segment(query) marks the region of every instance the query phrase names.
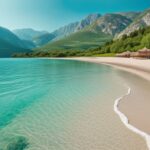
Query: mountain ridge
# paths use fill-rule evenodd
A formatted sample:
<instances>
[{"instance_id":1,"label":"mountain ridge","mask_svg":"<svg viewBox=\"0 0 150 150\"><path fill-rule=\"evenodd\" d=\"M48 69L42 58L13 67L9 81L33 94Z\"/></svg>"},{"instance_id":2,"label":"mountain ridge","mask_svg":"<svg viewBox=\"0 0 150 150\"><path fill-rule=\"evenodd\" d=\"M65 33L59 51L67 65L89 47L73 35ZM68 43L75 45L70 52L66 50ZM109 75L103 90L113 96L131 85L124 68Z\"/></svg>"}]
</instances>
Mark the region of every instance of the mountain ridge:
<instances>
[{"instance_id":1,"label":"mountain ridge","mask_svg":"<svg viewBox=\"0 0 150 150\"><path fill-rule=\"evenodd\" d=\"M49 33L46 31L38 31L31 28L24 28L20 29L16 29L11 31L21 39L23 40L27 40L32 41L33 38L41 35Z\"/></svg>"},{"instance_id":2,"label":"mountain ridge","mask_svg":"<svg viewBox=\"0 0 150 150\"><path fill-rule=\"evenodd\" d=\"M83 50L94 48L96 48L96 46L101 45L108 41L112 40L115 35L119 33L127 27L132 21L131 19L126 18L126 17L119 14L107 14L103 16L94 17L98 19L96 19L93 21L88 24L90 25L86 25L80 30L75 32L64 38L53 42L49 42L49 43L45 45L40 48L37 49L40 50L63 50L65 49L70 50L74 49ZM91 43L91 47L90 45Z\"/></svg>"},{"instance_id":3,"label":"mountain ridge","mask_svg":"<svg viewBox=\"0 0 150 150\"><path fill-rule=\"evenodd\" d=\"M125 12L109 13L104 15L98 14L100 13L91 14L87 16L81 20L67 25L56 30L50 33L46 31L37 31L33 29L29 28L19 29L13 30L13 32L5 28L0 27L0 47L1 51L8 50L10 53L10 50L14 51L16 49L20 49L20 52L31 49L35 51L39 51L60 50L85 50L94 49L112 40L120 38L124 35L129 35L133 32L141 28L145 27L150 26L150 8L142 12Z\"/></svg>"},{"instance_id":4,"label":"mountain ridge","mask_svg":"<svg viewBox=\"0 0 150 150\"><path fill-rule=\"evenodd\" d=\"M90 14L81 20L79 21L74 22L59 28L56 30L50 33L46 33L41 35L32 37L32 41L36 46L37 47L42 47L46 45L47 44L52 43L60 40L64 38L66 38L72 34L73 34L85 29L87 27L88 27L97 22L97 28L98 28L104 32L104 33L112 35L116 37L128 26L140 15L141 15L141 12L118 12L116 13L110 13L103 15L99 14L101 13ZM115 25L116 18L122 20L119 22L118 23L117 21ZM109 20L109 15L110 17L110 19ZM112 17L110 16L114 16L115 17ZM119 24L118 26L117 23ZM118 18L117 17L118 15ZM122 19L121 18L122 16ZM94 25L93 26L94 28Z\"/></svg>"},{"instance_id":5,"label":"mountain ridge","mask_svg":"<svg viewBox=\"0 0 150 150\"><path fill-rule=\"evenodd\" d=\"M117 36L117 38L121 38L122 36L126 34L127 35L129 35L133 32L140 29L141 28L145 27L150 26L150 9L148 9L146 10L141 13L140 14L132 23L131 25L130 25L123 31Z\"/></svg>"},{"instance_id":6,"label":"mountain ridge","mask_svg":"<svg viewBox=\"0 0 150 150\"><path fill-rule=\"evenodd\" d=\"M29 42L28 44L26 40L26 42L21 40L22 39L20 39L14 34L9 30L5 28L1 27L0 28L0 57L10 57L13 53L20 52L30 52L29 47Z\"/></svg>"}]
</instances>

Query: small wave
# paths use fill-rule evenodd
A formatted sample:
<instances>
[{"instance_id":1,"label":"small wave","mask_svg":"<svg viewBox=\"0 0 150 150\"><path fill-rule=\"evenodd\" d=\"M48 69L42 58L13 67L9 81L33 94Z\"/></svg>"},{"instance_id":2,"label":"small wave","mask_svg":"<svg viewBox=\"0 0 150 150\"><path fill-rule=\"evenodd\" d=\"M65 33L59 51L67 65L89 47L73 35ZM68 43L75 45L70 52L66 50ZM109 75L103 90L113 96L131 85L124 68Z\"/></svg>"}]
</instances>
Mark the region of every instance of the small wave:
<instances>
[{"instance_id":1,"label":"small wave","mask_svg":"<svg viewBox=\"0 0 150 150\"><path fill-rule=\"evenodd\" d=\"M29 86L23 87L22 88L14 90L11 90L7 92L0 93L0 96L2 96L10 94L17 93L31 89L35 86L33 85Z\"/></svg>"},{"instance_id":2,"label":"small wave","mask_svg":"<svg viewBox=\"0 0 150 150\"><path fill-rule=\"evenodd\" d=\"M128 92L124 95L117 99L116 100L114 106L114 111L115 111L118 116L119 114L119 116L121 120L125 125L127 128L131 130L137 134L141 136L145 139L149 150L150 150L150 135L140 130L133 126L134 125L129 124L129 120L128 119L125 115L126 114L124 114L120 111L119 110L119 104L122 99L127 96L130 95L131 91L131 89L132 88L128 87Z\"/></svg>"}]
</instances>

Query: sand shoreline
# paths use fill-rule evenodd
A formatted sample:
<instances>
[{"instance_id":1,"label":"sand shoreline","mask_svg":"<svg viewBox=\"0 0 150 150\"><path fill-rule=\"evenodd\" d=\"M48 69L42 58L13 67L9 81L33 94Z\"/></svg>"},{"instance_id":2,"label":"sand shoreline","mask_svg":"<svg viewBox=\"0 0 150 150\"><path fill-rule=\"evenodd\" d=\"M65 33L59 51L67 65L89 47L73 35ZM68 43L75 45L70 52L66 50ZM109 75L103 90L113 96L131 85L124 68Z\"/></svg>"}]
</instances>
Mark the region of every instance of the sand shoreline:
<instances>
[{"instance_id":1,"label":"sand shoreline","mask_svg":"<svg viewBox=\"0 0 150 150\"><path fill-rule=\"evenodd\" d=\"M144 83L142 86L139 82L139 86L141 86L141 90L140 88L133 87L135 86L131 87L132 93L127 93L129 94L128 96L124 98L124 96L116 100L114 106L114 110L118 115L127 128L140 135L145 139L147 143L148 149L150 149L150 129L149 125L150 121L149 117L145 114L150 113L150 109L146 106L150 104L150 103L149 99L150 95L145 92L146 93L142 92L148 90L146 85L145 87ZM144 60L128 58L101 58L95 57L93 58L88 57L84 58L70 58L68 59L83 61L95 63L110 65L117 68L131 73L143 78L144 80L146 79L149 86L147 87L150 87L150 60ZM144 109L140 110L140 108L138 111L139 105L141 104ZM140 121L141 117L145 119ZM143 102L147 101L146 102L146 103ZM137 115L134 114L137 113ZM142 95L143 97L140 96ZM125 103L123 102L126 101ZM133 113L134 115L131 114Z\"/></svg>"},{"instance_id":2,"label":"sand shoreline","mask_svg":"<svg viewBox=\"0 0 150 150\"><path fill-rule=\"evenodd\" d=\"M67 58L67 59L83 61L97 63L104 64L119 68L120 69L127 71L134 74L138 75L143 78L150 81L150 60L146 59L141 59L127 58L123 58L107 57L79 57L77 58Z\"/></svg>"}]
</instances>

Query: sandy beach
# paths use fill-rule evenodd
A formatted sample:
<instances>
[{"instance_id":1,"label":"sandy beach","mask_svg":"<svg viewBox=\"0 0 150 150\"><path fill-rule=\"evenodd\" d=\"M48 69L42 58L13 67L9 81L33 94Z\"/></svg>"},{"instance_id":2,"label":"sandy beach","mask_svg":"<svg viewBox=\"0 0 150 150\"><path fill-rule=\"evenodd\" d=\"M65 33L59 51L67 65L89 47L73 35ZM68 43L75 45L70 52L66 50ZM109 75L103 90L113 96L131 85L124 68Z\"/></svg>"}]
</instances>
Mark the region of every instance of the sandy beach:
<instances>
[{"instance_id":1,"label":"sandy beach","mask_svg":"<svg viewBox=\"0 0 150 150\"><path fill-rule=\"evenodd\" d=\"M136 128L135 129L134 133L135 132L139 134L145 138L147 142L148 147L150 148L149 146L150 136L150 116L149 118L150 110L149 108L150 104L150 95L149 91L150 87L150 60L143 59L123 58L100 58L96 57L90 58L86 57L88 58L72 58L75 60L92 62L93 63L101 63L113 66L114 67L119 70L123 70L123 73L121 73L122 78L124 78L125 83L130 87L131 91L131 92L120 101L118 107L119 111L123 113L128 119L128 122L126 125L128 128L131 126L128 127L128 124ZM129 75L128 71L129 72L131 73ZM132 131L132 127L131 128Z\"/></svg>"},{"instance_id":2,"label":"sandy beach","mask_svg":"<svg viewBox=\"0 0 150 150\"><path fill-rule=\"evenodd\" d=\"M73 59L83 61L85 61L97 63L101 63L113 66L126 71L133 73L142 77L145 79L150 80L150 60L144 59L125 58L108 57L81 57L83 58L79 57L81 58L70 58Z\"/></svg>"}]
</instances>

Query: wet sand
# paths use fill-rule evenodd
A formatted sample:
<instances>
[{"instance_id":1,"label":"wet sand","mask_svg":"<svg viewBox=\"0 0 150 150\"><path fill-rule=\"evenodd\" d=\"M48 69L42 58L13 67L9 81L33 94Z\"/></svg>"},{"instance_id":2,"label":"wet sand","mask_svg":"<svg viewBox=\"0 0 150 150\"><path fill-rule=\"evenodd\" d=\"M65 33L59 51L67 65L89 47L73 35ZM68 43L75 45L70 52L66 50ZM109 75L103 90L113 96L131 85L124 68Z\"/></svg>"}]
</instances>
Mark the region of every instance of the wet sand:
<instances>
[{"instance_id":1,"label":"wet sand","mask_svg":"<svg viewBox=\"0 0 150 150\"><path fill-rule=\"evenodd\" d=\"M77 60L92 62L97 63L101 63L105 64L110 65L117 68L118 69L118 73L129 87L131 88L131 93L120 101L118 108L128 119L129 123L130 124L141 131L145 132L149 137L150 133L150 116L149 118L150 110L150 91L149 93L150 87L150 60L144 60L128 58L100 58L96 57L94 58L74 58ZM120 68L124 72L119 72ZM146 141L149 142L150 139ZM127 73L130 72L131 74Z\"/></svg>"}]
</instances>

